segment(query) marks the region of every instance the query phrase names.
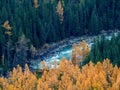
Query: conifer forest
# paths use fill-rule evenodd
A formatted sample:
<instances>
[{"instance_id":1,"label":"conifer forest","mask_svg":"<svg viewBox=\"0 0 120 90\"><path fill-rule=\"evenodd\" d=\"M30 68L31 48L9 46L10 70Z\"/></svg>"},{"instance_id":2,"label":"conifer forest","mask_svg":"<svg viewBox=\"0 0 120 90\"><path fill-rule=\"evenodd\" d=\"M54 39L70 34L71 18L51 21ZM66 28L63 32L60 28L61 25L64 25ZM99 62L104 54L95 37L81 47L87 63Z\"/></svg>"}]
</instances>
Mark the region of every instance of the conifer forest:
<instances>
[{"instance_id":1,"label":"conifer forest","mask_svg":"<svg viewBox=\"0 0 120 90\"><path fill-rule=\"evenodd\" d=\"M0 90L120 90L120 28L120 0L0 0Z\"/></svg>"}]
</instances>

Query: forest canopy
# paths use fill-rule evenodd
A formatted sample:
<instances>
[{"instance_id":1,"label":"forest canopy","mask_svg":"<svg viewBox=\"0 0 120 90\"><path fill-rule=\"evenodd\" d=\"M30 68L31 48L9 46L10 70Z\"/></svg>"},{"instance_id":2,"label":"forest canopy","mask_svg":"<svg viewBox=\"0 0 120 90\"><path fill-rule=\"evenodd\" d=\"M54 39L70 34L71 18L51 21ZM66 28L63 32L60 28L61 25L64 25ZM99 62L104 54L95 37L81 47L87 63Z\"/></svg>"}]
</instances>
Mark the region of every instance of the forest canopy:
<instances>
[{"instance_id":1,"label":"forest canopy","mask_svg":"<svg viewBox=\"0 0 120 90\"><path fill-rule=\"evenodd\" d=\"M77 37L84 35L96 35L105 31L109 32L110 31L119 30L120 28L120 0L67 0L0 0L0 72L2 69L2 73L6 72L19 64L22 68L23 67L25 63L29 63L31 59L33 59L37 50L41 50L42 45L43 46L48 44L47 43L59 42L64 39L72 36ZM99 57L101 56L97 55L97 58L91 60L99 60L97 59L103 60L105 56ZM115 57L114 58L114 53L111 53L112 57L109 58L113 58L110 60L116 60L119 58ZM115 46L116 49L119 46ZM106 56L108 53L106 55L106 50L105 52L104 52ZM113 49L114 51L115 53L115 49ZM97 63L96 61L94 62ZM119 67L119 62L118 65Z\"/></svg>"},{"instance_id":2,"label":"forest canopy","mask_svg":"<svg viewBox=\"0 0 120 90\"><path fill-rule=\"evenodd\" d=\"M108 59L104 60L103 63L99 62L95 65L91 62L82 67L82 69L79 68L78 65L74 66L71 62L64 59L62 59L61 63L60 61L60 66L57 68L50 69L48 70L45 68L41 77L40 78L36 78L36 74L31 73L27 65L25 65L25 69L23 73L22 70L22 69L19 65L18 67L13 69L13 70L8 78L0 77L0 89L5 90L54 90L52 89L57 90L119 90L120 82L120 69L116 66L113 67L113 66Z\"/></svg>"}]
</instances>

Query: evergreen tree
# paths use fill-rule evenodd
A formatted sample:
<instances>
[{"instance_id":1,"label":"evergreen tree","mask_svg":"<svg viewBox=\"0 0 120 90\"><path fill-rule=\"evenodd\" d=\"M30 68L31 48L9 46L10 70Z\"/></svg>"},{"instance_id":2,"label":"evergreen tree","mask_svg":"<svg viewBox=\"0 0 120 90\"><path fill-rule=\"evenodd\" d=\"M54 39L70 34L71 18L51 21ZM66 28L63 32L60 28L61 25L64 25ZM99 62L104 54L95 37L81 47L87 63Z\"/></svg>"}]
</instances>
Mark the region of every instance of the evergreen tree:
<instances>
[{"instance_id":1,"label":"evergreen tree","mask_svg":"<svg viewBox=\"0 0 120 90\"><path fill-rule=\"evenodd\" d=\"M25 38L25 37L24 33L19 39L17 43L16 42L15 51L13 63L13 67L17 66L18 64L22 66L23 67L26 62L27 64L28 59L27 61L27 52L29 48L28 46L29 40Z\"/></svg>"},{"instance_id":2,"label":"evergreen tree","mask_svg":"<svg viewBox=\"0 0 120 90\"><path fill-rule=\"evenodd\" d=\"M90 20L88 30L89 28L89 32L92 32L94 34L98 34L99 30L99 26L98 13L97 15L95 8L92 13L91 18ZM97 32L94 32L95 31Z\"/></svg>"}]
</instances>

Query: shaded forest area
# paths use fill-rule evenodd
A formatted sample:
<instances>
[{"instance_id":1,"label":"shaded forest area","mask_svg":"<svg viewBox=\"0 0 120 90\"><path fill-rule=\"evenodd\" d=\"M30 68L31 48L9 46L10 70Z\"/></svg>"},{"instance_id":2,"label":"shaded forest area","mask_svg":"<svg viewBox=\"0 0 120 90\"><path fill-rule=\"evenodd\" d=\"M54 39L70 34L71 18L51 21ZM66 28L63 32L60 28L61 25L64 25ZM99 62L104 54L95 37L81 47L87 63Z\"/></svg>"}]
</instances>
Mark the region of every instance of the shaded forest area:
<instances>
[{"instance_id":1,"label":"shaded forest area","mask_svg":"<svg viewBox=\"0 0 120 90\"><path fill-rule=\"evenodd\" d=\"M120 34L116 37L113 35L111 40L106 39L104 36L101 38L98 37L97 40L94 40L94 43L91 49L91 52L90 53L86 58L83 63L84 63L84 65L90 62L91 60L93 63L97 63L99 59L100 62L103 62L103 59L108 58L109 58L112 64L115 65L119 66L120 68Z\"/></svg>"},{"instance_id":2,"label":"shaded forest area","mask_svg":"<svg viewBox=\"0 0 120 90\"><path fill-rule=\"evenodd\" d=\"M120 0L90 0L64 0L66 1L60 0L28 0L0 0L0 52L0 56L1 58L0 63L0 67L4 67L4 71L5 71L9 68L11 68L19 64L23 67L23 63L29 62L29 57L30 59L33 53L34 56L34 51L35 51L34 47L37 49L41 48L44 44L54 42L56 42L68 37L73 36L80 36L86 34L91 34L91 35L95 34L99 34L103 30L107 31L109 30L120 29ZM9 26L8 30L12 30L9 32L10 31L5 32L7 28L4 28L6 20L7 22L7 26Z\"/></svg>"}]
</instances>

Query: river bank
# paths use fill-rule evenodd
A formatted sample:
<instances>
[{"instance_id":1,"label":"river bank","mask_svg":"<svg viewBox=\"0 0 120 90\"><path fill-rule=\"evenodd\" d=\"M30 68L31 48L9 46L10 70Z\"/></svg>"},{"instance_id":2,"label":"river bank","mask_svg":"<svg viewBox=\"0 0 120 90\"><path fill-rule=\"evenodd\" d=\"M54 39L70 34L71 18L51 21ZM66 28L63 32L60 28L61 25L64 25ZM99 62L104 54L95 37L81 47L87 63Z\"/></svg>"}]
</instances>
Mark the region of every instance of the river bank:
<instances>
[{"instance_id":1,"label":"river bank","mask_svg":"<svg viewBox=\"0 0 120 90\"><path fill-rule=\"evenodd\" d=\"M75 43L79 43L83 40L84 40L89 44L90 48L93 43L93 40L98 37L99 37L103 36L101 35L108 36L107 38L109 39L112 35L113 34L118 34L120 31L113 31L115 32L112 31L110 32L105 32L98 35L86 35L79 37L71 37L63 40L58 43L49 44L50 46L51 47L45 50L45 48L42 53L38 52L40 53L37 53L37 59L36 60L32 60L31 63L31 67L38 64L39 62L40 64L40 61L44 60L48 62L48 61L52 59L56 59L58 57L59 57L61 51L66 47L73 47L71 46ZM53 56L54 58L52 58ZM50 57L51 59L49 59ZM60 57L59 59L61 59Z\"/></svg>"}]
</instances>

